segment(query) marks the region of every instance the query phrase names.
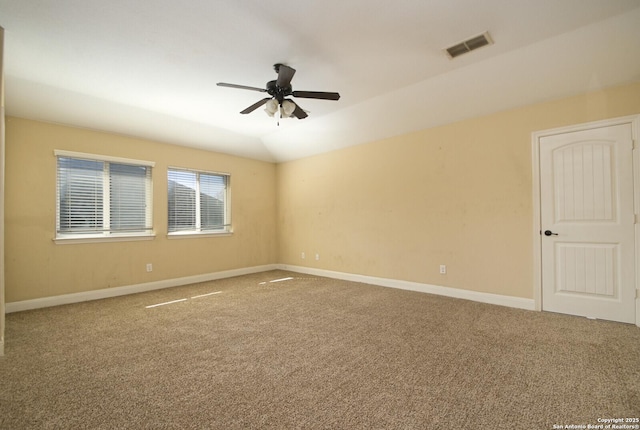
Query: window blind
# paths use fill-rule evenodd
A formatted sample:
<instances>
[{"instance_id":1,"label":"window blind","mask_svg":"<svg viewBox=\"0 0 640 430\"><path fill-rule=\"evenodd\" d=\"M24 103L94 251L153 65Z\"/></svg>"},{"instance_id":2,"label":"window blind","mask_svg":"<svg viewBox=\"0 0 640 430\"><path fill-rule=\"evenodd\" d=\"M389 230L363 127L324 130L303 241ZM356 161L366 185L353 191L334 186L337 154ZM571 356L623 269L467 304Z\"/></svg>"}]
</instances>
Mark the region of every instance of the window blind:
<instances>
[{"instance_id":1,"label":"window blind","mask_svg":"<svg viewBox=\"0 0 640 430\"><path fill-rule=\"evenodd\" d=\"M150 179L151 169L145 166L141 166L109 163L110 196L110 231L140 231L151 229L150 220L147 213L147 203L150 199L150 187L146 187Z\"/></svg>"},{"instance_id":2,"label":"window blind","mask_svg":"<svg viewBox=\"0 0 640 430\"><path fill-rule=\"evenodd\" d=\"M168 169L168 232L202 232L220 230L226 230L229 226L227 220L227 211L228 175L176 169Z\"/></svg>"},{"instance_id":3,"label":"window blind","mask_svg":"<svg viewBox=\"0 0 640 430\"><path fill-rule=\"evenodd\" d=\"M107 235L136 232L145 233L152 230L151 197L152 190L151 181L151 166L140 165L58 156L57 163L57 200L58 204L57 219L57 235Z\"/></svg>"},{"instance_id":4,"label":"window blind","mask_svg":"<svg viewBox=\"0 0 640 430\"><path fill-rule=\"evenodd\" d=\"M226 177L217 175L200 174L200 207L201 229L205 230L216 229L221 229L225 227L225 205L226 183Z\"/></svg>"},{"instance_id":5,"label":"window blind","mask_svg":"<svg viewBox=\"0 0 640 430\"><path fill-rule=\"evenodd\" d=\"M168 232L195 230L196 226L196 172L168 170L168 224Z\"/></svg>"},{"instance_id":6,"label":"window blind","mask_svg":"<svg viewBox=\"0 0 640 430\"><path fill-rule=\"evenodd\" d=\"M103 230L103 193L103 173L104 167L102 162L58 157L58 198L59 208L58 233L85 233Z\"/></svg>"}]
</instances>

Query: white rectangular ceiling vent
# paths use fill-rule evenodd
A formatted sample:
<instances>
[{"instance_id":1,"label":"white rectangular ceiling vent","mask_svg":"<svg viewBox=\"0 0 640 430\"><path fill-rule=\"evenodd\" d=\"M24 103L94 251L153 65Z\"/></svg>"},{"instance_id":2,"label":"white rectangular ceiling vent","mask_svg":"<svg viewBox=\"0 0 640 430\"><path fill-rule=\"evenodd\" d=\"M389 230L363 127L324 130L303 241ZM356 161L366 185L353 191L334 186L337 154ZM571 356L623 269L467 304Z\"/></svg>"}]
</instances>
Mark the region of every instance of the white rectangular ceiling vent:
<instances>
[{"instance_id":1,"label":"white rectangular ceiling vent","mask_svg":"<svg viewBox=\"0 0 640 430\"><path fill-rule=\"evenodd\" d=\"M493 44L493 41L487 31L477 36L475 36L457 44L447 48L445 50L451 59L485 46Z\"/></svg>"}]
</instances>

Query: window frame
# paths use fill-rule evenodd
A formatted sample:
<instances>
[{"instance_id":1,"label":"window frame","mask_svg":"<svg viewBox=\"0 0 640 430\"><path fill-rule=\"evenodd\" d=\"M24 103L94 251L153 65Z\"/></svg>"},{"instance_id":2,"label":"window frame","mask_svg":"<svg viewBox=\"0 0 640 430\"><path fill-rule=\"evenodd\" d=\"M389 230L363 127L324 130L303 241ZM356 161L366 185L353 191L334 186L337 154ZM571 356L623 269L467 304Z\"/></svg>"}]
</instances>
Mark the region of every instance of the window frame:
<instances>
[{"instance_id":1,"label":"window frame","mask_svg":"<svg viewBox=\"0 0 640 430\"><path fill-rule=\"evenodd\" d=\"M167 201L167 238L174 239L196 237L212 237L229 236L233 234L232 220L231 215L231 174L229 173L212 171L174 166L167 166L167 191L166 195ZM200 186L199 175L203 174L215 176L225 177L224 204L223 212L224 216L224 221L223 228L215 230L188 230L170 231L169 222L169 175L171 171L195 173L197 178L196 185L196 202L195 200L196 216L200 211L200 201L199 192ZM196 219L196 225L201 221Z\"/></svg>"},{"instance_id":2,"label":"window frame","mask_svg":"<svg viewBox=\"0 0 640 430\"><path fill-rule=\"evenodd\" d=\"M87 153L63 150L54 150L56 168L55 169L55 205L56 209L55 216L54 236L53 240L56 244L83 243L128 241L151 240L156 236L153 224L153 172L156 162L150 161ZM149 230L143 231L121 232L104 231L100 233L63 233L59 232L60 220L59 161L60 157L74 159L100 162L112 164L123 164L144 167L151 169L148 181L148 187L145 191L145 202L146 206L145 217L145 224L150 226ZM103 192L108 196L109 190L109 176L103 176L103 182L106 187ZM109 199L103 199L102 214L110 209ZM109 213L105 216L109 220Z\"/></svg>"}]
</instances>

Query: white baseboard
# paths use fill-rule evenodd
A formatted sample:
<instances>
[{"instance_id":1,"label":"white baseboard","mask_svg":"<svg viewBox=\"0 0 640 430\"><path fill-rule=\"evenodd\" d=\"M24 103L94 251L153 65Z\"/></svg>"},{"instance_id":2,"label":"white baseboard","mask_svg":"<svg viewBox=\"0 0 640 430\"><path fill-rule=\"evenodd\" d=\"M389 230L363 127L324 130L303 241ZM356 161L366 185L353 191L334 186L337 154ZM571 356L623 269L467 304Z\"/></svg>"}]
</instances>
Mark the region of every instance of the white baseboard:
<instances>
[{"instance_id":1,"label":"white baseboard","mask_svg":"<svg viewBox=\"0 0 640 430\"><path fill-rule=\"evenodd\" d=\"M295 272L387 287L408 290L510 307L528 310L535 310L535 301L531 299L500 295L406 281L355 274L282 264L271 264L184 277L119 287L110 288L7 303L5 311L9 313L54 306L107 298L209 281L279 269ZM0 343L0 356L3 345Z\"/></svg>"},{"instance_id":2,"label":"white baseboard","mask_svg":"<svg viewBox=\"0 0 640 430\"><path fill-rule=\"evenodd\" d=\"M88 301L144 292L178 286L227 278L278 269L278 265L274 264L237 269L198 275L177 278L132 285L62 295L15 302L6 303L6 313L16 312L47 307Z\"/></svg>"},{"instance_id":3,"label":"white baseboard","mask_svg":"<svg viewBox=\"0 0 640 430\"><path fill-rule=\"evenodd\" d=\"M363 283L386 287L408 290L474 301L484 303L498 305L527 310L535 310L535 300L529 299L474 291L441 286L384 278L318 269L299 266L287 265L282 264L277 266L280 269L301 273L332 278Z\"/></svg>"}]
</instances>

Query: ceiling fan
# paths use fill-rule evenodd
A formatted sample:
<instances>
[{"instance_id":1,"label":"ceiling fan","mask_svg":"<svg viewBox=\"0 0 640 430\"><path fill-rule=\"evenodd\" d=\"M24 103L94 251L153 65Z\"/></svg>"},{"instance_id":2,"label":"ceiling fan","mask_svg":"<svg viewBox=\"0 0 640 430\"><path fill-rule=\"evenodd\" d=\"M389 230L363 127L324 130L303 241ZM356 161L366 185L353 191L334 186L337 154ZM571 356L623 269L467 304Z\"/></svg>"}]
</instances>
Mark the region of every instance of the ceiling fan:
<instances>
[{"instance_id":1,"label":"ceiling fan","mask_svg":"<svg viewBox=\"0 0 640 430\"><path fill-rule=\"evenodd\" d=\"M265 111L272 117L278 112L281 117L295 117L302 120L308 116L306 112L292 100L285 98L289 96L304 98L329 100L339 100L340 94L336 92L296 91L292 89L291 82L296 70L283 64L278 63L273 66L278 75L277 79L267 82L265 89L255 87L219 82L218 86L242 89L268 93L270 96L263 99L257 102L240 112L242 114L247 114L252 112L261 106L266 105Z\"/></svg>"}]
</instances>

